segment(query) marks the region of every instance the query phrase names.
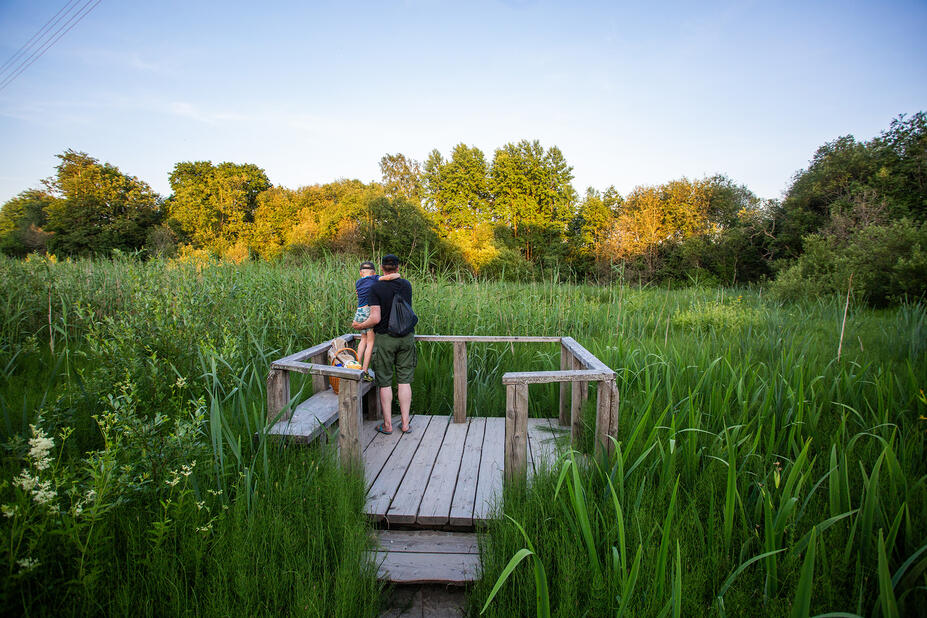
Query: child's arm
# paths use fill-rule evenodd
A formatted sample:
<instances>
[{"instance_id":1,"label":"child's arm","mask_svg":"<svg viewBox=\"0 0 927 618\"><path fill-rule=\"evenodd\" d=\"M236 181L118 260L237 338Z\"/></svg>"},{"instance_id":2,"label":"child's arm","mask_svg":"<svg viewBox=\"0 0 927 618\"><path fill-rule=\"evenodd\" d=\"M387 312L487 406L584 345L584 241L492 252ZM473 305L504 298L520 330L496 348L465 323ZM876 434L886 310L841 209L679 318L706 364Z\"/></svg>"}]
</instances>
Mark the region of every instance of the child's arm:
<instances>
[{"instance_id":1,"label":"child's arm","mask_svg":"<svg viewBox=\"0 0 927 618\"><path fill-rule=\"evenodd\" d=\"M379 280L382 281L387 281L396 279L400 278L400 276L398 272L382 275L379 276Z\"/></svg>"}]
</instances>

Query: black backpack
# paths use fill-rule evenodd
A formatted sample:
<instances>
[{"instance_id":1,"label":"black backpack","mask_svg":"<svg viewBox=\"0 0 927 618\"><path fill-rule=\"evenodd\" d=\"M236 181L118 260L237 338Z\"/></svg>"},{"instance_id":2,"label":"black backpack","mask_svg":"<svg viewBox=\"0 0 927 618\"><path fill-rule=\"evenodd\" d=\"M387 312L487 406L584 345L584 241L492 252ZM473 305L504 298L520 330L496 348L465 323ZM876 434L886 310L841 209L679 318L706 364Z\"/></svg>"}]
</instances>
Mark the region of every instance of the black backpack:
<instances>
[{"instance_id":1,"label":"black backpack","mask_svg":"<svg viewBox=\"0 0 927 618\"><path fill-rule=\"evenodd\" d=\"M388 326L388 333L395 337L402 337L407 335L413 331L418 319L410 304L397 292L393 298Z\"/></svg>"}]
</instances>

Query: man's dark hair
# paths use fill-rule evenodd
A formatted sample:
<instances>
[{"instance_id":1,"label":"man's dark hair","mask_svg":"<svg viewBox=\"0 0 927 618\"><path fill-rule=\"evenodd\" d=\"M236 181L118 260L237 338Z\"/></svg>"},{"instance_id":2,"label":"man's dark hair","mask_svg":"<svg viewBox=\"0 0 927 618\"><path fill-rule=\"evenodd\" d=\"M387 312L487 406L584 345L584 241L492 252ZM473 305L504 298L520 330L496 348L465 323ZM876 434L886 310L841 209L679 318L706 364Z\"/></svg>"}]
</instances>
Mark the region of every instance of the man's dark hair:
<instances>
[{"instance_id":1,"label":"man's dark hair","mask_svg":"<svg viewBox=\"0 0 927 618\"><path fill-rule=\"evenodd\" d=\"M387 254L382 257L381 264L382 268L385 273L390 273L398 271L399 262L399 258L392 254Z\"/></svg>"}]
</instances>

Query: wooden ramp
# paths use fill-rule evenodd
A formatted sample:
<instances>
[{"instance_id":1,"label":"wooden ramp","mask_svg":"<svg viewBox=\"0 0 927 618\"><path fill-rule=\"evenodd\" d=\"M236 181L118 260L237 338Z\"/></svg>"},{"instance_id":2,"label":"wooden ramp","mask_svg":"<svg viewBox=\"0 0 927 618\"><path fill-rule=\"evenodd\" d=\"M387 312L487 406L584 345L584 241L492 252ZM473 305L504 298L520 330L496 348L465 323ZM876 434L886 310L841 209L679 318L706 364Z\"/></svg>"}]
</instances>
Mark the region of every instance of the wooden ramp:
<instances>
[{"instance_id":1,"label":"wooden ramp","mask_svg":"<svg viewBox=\"0 0 927 618\"><path fill-rule=\"evenodd\" d=\"M399 430L398 416L394 417L394 432L390 436L374 431L378 421L365 421L362 432L364 469L368 490L365 512L384 527L402 526L426 528L471 528L495 516L493 509L501 497L503 481L505 418L469 418L463 423L453 423L450 416L414 415L411 421L412 432L404 435ZM556 419L528 419L528 468L530 476L539 468L554 464L559 444L566 445L570 429L558 426Z\"/></svg>"},{"instance_id":2,"label":"wooden ramp","mask_svg":"<svg viewBox=\"0 0 927 618\"><path fill-rule=\"evenodd\" d=\"M338 420L339 396L330 388L313 395L298 405L294 410L290 418L279 420L268 429L267 435L285 437L294 442L308 444L321 436L325 430ZM360 382L359 396L363 397L373 386L373 382Z\"/></svg>"}]
</instances>

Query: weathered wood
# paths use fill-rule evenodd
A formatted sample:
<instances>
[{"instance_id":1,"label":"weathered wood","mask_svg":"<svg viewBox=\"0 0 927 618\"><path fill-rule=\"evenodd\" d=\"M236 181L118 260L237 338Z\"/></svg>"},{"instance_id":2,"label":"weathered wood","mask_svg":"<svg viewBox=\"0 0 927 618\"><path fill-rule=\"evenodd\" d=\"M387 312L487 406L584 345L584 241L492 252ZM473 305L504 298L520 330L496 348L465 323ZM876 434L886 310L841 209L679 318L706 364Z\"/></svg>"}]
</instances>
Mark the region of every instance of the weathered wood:
<instances>
[{"instance_id":1,"label":"weathered wood","mask_svg":"<svg viewBox=\"0 0 927 618\"><path fill-rule=\"evenodd\" d=\"M614 375L613 371L591 370L566 370L564 371L511 372L503 374L502 381L503 385L520 384L533 384L563 382L586 382L611 379Z\"/></svg>"},{"instance_id":2,"label":"weathered wood","mask_svg":"<svg viewBox=\"0 0 927 618\"><path fill-rule=\"evenodd\" d=\"M383 466L383 468L369 489L365 511L370 515L376 518L384 517L402 480L428 426L433 417L429 416L418 416L412 432L403 435L398 428L394 429L393 435L400 434L398 443Z\"/></svg>"},{"instance_id":3,"label":"weathered wood","mask_svg":"<svg viewBox=\"0 0 927 618\"><path fill-rule=\"evenodd\" d=\"M571 441L574 448L578 447L582 434L583 427L582 418L582 409L584 401L584 392L588 390L586 382L573 382L571 390L570 418L571 436ZM572 362L574 368L581 366L581 361L574 356L571 356Z\"/></svg>"},{"instance_id":4,"label":"weathered wood","mask_svg":"<svg viewBox=\"0 0 927 618\"><path fill-rule=\"evenodd\" d=\"M596 424L595 425L595 451L596 455L600 454L604 450L606 453L610 451L610 441L608 438L608 431L610 423L611 405L611 389L609 381L599 381L597 389Z\"/></svg>"},{"instance_id":5,"label":"weathered wood","mask_svg":"<svg viewBox=\"0 0 927 618\"><path fill-rule=\"evenodd\" d=\"M314 393L318 393L330 388L328 377L320 374L312 374L312 385ZM315 355L310 357L311 364L325 365L327 357L327 349ZM300 361L305 359L296 359Z\"/></svg>"},{"instance_id":6,"label":"weathered wood","mask_svg":"<svg viewBox=\"0 0 927 618\"><path fill-rule=\"evenodd\" d=\"M402 434L398 429L389 435L376 432L375 428L381 421L364 421L365 432L372 432L375 436L370 442L364 453L366 486L370 489L376 480L398 444Z\"/></svg>"},{"instance_id":7,"label":"weathered wood","mask_svg":"<svg viewBox=\"0 0 927 618\"><path fill-rule=\"evenodd\" d=\"M609 382L610 390L610 409L608 434L612 437L617 438L618 435L619 409L620 398L616 380ZM610 452L613 452L614 446L610 441Z\"/></svg>"},{"instance_id":8,"label":"weathered wood","mask_svg":"<svg viewBox=\"0 0 927 618\"><path fill-rule=\"evenodd\" d=\"M378 550L384 552L433 553L462 554L479 554L477 537L475 533L438 531L432 530L377 530L375 536L376 545Z\"/></svg>"},{"instance_id":9,"label":"weathered wood","mask_svg":"<svg viewBox=\"0 0 927 618\"><path fill-rule=\"evenodd\" d=\"M454 355L453 359L454 379L454 423L462 423L466 420L467 404L467 357L466 342L456 341L453 343Z\"/></svg>"},{"instance_id":10,"label":"weathered wood","mask_svg":"<svg viewBox=\"0 0 927 618\"><path fill-rule=\"evenodd\" d=\"M479 476L482 451L486 426L486 418L471 418L468 422L468 428L455 489L449 516L449 525L454 526L471 526L473 522L474 505Z\"/></svg>"},{"instance_id":11,"label":"weathered wood","mask_svg":"<svg viewBox=\"0 0 927 618\"><path fill-rule=\"evenodd\" d=\"M420 506L416 520L419 525L444 525L449 523L451 507L461 469L462 456L470 424L465 422L461 423L454 422L448 425Z\"/></svg>"},{"instance_id":12,"label":"weathered wood","mask_svg":"<svg viewBox=\"0 0 927 618\"><path fill-rule=\"evenodd\" d=\"M392 524L410 524L415 523L419 508L426 489L449 422L450 417L435 417L430 422L421 443L407 469L404 477L394 496L387 513L387 520Z\"/></svg>"},{"instance_id":13,"label":"weathered wood","mask_svg":"<svg viewBox=\"0 0 927 618\"><path fill-rule=\"evenodd\" d=\"M527 427L529 450L532 455L533 471L537 473L544 469L549 469L556 461L558 450L557 438L564 433L565 429L560 429L554 419L545 419L529 418ZM531 476L531 470L528 475Z\"/></svg>"},{"instance_id":14,"label":"weathered wood","mask_svg":"<svg viewBox=\"0 0 927 618\"><path fill-rule=\"evenodd\" d=\"M500 342L514 342L543 343L560 342L562 337L544 336L470 336L448 335L415 335L416 341L433 342L483 342L487 343Z\"/></svg>"},{"instance_id":15,"label":"weathered wood","mask_svg":"<svg viewBox=\"0 0 927 618\"><path fill-rule=\"evenodd\" d=\"M562 345L568 347L573 356L580 360L582 367L586 369L593 369L611 372L613 374L615 373L610 369L600 360L571 337L563 337L561 341Z\"/></svg>"},{"instance_id":16,"label":"weathered wood","mask_svg":"<svg viewBox=\"0 0 927 618\"><path fill-rule=\"evenodd\" d=\"M524 383L507 385L506 423L505 428L505 455L504 472L506 481L525 480L527 469L527 425L528 403L528 385Z\"/></svg>"},{"instance_id":17,"label":"weathered wood","mask_svg":"<svg viewBox=\"0 0 927 618\"><path fill-rule=\"evenodd\" d=\"M505 419L496 417L485 419L486 425L480 460L478 481L474 500L473 523L489 519L502 494L504 458Z\"/></svg>"},{"instance_id":18,"label":"weathered wood","mask_svg":"<svg viewBox=\"0 0 927 618\"><path fill-rule=\"evenodd\" d=\"M398 584L428 584L465 585L477 580L480 572L480 560L478 554L418 553L405 552L376 552L372 556L378 566L378 579Z\"/></svg>"},{"instance_id":19,"label":"weathered wood","mask_svg":"<svg viewBox=\"0 0 927 618\"><path fill-rule=\"evenodd\" d=\"M289 410L286 410L290 400L290 389L289 374L287 371L278 369L271 369L268 374L267 383L267 422L270 423L288 419L291 415Z\"/></svg>"},{"instance_id":20,"label":"weathered wood","mask_svg":"<svg viewBox=\"0 0 927 618\"><path fill-rule=\"evenodd\" d=\"M357 369L349 369L342 367L310 363L296 362L283 363L276 361L270 366L274 369L278 369L292 371L305 374L320 375L355 381L362 381L362 371Z\"/></svg>"},{"instance_id":21,"label":"weathered wood","mask_svg":"<svg viewBox=\"0 0 927 618\"><path fill-rule=\"evenodd\" d=\"M568 426L570 422L569 414L570 384L566 382L561 382L560 386L558 414L558 418L560 426ZM572 370L572 355L568 347L561 344L560 371Z\"/></svg>"},{"instance_id":22,"label":"weathered wood","mask_svg":"<svg viewBox=\"0 0 927 618\"><path fill-rule=\"evenodd\" d=\"M357 382L346 380L341 383L338 396L339 404L339 443L342 465L347 468L351 468L355 466L363 466L363 461L360 443L361 401L359 394L359 386Z\"/></svg>"},{"instance_id":23,"label":"weathered wood","mask_svg":"<svg viewBox=\"0 0 927 618\"><path fill-rule=\"evenodd\" d=\"M325 429L333 424L338 418L338 397L331 389L312 396L296 407L289 419L283 419L274 424L266 433L270 436L282 436L287 437L298 443L308 443L321 436Z\"/></svg>"}]
</instances>

